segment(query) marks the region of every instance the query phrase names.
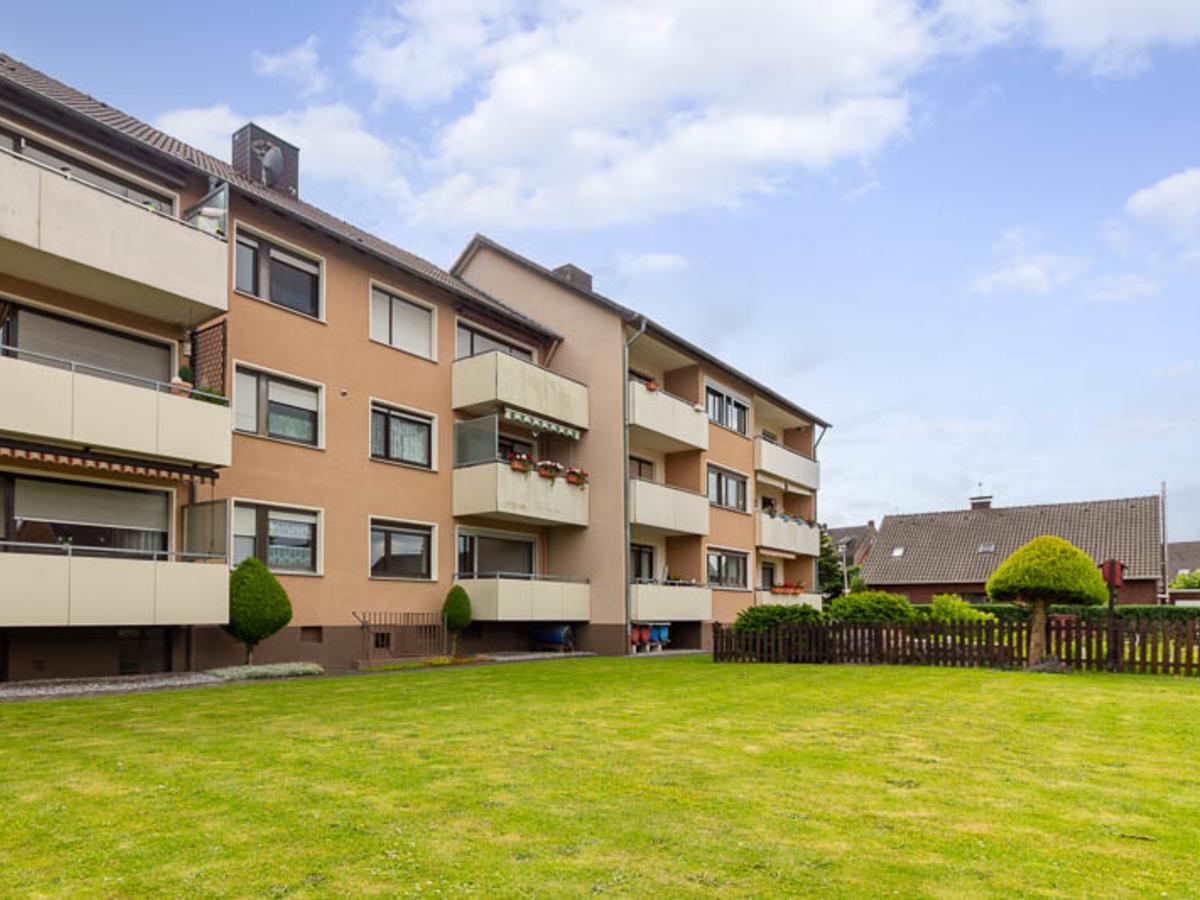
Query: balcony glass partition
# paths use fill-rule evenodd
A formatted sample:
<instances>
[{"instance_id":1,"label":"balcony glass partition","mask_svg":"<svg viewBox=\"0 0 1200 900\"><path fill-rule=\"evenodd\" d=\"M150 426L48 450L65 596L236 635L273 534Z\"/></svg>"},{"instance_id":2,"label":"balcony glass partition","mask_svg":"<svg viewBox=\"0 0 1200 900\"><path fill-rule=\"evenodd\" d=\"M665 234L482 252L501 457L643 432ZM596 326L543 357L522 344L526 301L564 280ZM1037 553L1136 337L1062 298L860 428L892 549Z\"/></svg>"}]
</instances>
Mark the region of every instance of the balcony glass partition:
<instances>
[{"instance_id":1,"label":"balcony glass partition","mask_svg":"<svg viewBox=\"0 0 1200 900\"><path fill-rule=\"evenodd\" d=\"M456 468L494 462L499 458L499 437L498 419L496 415L455 422L454 464Z\"/></svg>"}]
</instances>

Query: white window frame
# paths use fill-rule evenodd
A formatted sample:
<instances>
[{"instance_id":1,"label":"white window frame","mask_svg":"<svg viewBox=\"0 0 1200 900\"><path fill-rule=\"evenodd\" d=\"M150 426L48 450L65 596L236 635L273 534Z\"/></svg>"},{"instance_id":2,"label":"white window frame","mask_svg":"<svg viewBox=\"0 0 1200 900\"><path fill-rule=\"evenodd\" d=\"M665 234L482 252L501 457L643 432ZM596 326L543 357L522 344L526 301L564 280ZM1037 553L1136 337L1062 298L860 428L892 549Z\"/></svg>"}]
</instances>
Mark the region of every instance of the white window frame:
<instances>
[{"instance_id":1,"label":"white window frame","mask_svg":"<svg viewBox=\"0 0 1200 900\"><path fill-rule=\"evenodd\" d=\"M368 286L367 298L368 304L368 336L372 343L387 347L415 358L438 363L439 313L437 304L430 302L380 280L370 279ZM424 356L391 343L391 333L388 337L388 341L382 341L371 335L371 316L374 292L377 289L397 299L430 310L430 356Z\"/></svg>"},{"instance_id":2,"label":"white window frame","mask_svg":"<svg viewBox=\"0 0 1200 900\"><path fill-rule=\"evenodd\" d=\"M323 557L325 546L324 528L325 524L325 509L321 507L314 507L259 498L237 496L225 498L227 502L226 546L231 571L237 567L233 564L234 548L234 511L237 504L271 507L299 513L315 514L317 519L316 528L315 570L311 572L295 570L270 570L279 577L324 577Z\"/></svg>"},{"instance_id":3,"label":"white window frame","mask_svg":"<svg viewBox=\"0 0 1200 900\"><path fill-rule=\"evenodd\" d=\"M368 580L384 582L404 582L424 584L435 583L439 580L439 527L437 523L418 520L407 517L372 513L367 514L367 526L366 569ZM377 576L372 574L371 555L371 536L374 521L378 521L385 527L389 525L401 528L407 525L430 529L430 577L420 578L400 576Z\"/></svg>"},{"instance_id":4,"label":"white window frame","mask_svg":"<svg viewBox=\"0 0 1200 900\"><path fill-rule=\"evenodd\" d=\"M750 439L754 434L756 423L753 414L753 404L749 398L742 394L709 377L704 378L704 406L706 418L710 423L734 434ZM744 433L728 426L723 422L717 422L711 419L708 414L708 407L707 392L711 389L724 395L727 401L731 399L746 407L746 429Z\"/></svg>"},{"instance_id":5,"label":"white window frame","mask_svg":"<svg viewBox=\"0 0 1200 900\"><path fill-rule=\"evenodd\" d=\"M326 388L324 383L290 373L257 364L247 360L236 358L233 361L229 398L231 417L231 426L235 435L279 443L311 450L325 450L326 428ZM249 372L259 373L304 385L316 389L318 394L317 444L313 445L285 438L241 430L236 427L237 374L239 367Z\"/></svg>"},{"instance_id":6,"label":"white window frame","mask_svg":"<svg viewBox=\"0 0 1200 900\"><path fill-rule=\"evenodd\" d=\"M398 403L372 395L368 399L367 432L367 457L371 462L402 467L422 472L439 472L439 441L438 437L439 425L439 416L435 413ZM372 413L376 404L402 414L428 419L430 423L430 451L431 465L426 467L413 463L374 456L371 451L372 431Z\"/></svg>"},{"instance_id":7,"label":"white window frame","mask_svg":"<svg viewBox=\"0 0 1200 900\"><path fill-rule=\"evenodd\" d=\"M229 252L234 255L230 263L233 279L233 292L240 296L252 299L310 322L326 323L326 307L328 267L324 256L279 237L267 231L234 218ZM318 281L318 315L315 317L272 301L266 297L240 290L236 285L236 248L238 235L243 235L249 239L265 241L284 251L280 257L285 263L307 270L315 265ZM299 259L293 260L286 251L299 255ZM259 244L258 253L264 249ZM270 253L275 248L267 248ZM264 288L260 283L259 290Z\"/></svg>"}]
</instances>

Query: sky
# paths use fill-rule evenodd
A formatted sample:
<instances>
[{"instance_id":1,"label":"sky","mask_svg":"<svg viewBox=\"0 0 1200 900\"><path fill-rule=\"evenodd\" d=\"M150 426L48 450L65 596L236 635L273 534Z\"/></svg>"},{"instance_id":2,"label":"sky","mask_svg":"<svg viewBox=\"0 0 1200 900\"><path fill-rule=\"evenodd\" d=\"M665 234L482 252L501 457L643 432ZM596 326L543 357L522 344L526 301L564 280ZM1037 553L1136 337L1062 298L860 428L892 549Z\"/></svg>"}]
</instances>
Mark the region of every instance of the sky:
<instances>
[{"instance_id":1,"label":"sky","mask_svg":"<svg viewBox=\"0 0 1200 900\"><path fill-rule=\"evenodd\" d=\"M596 289L668 326L833 423L820 444L823 482L818 514L833 526L895 513L965 508L972 493L993 493L997 506L1145 495L1167 483L1169 539L1200 539L1200 5L1194 0L790 0L610 0L424 0L381 2L18 4L2 0L3 51L227 160L231 132L251 119L300 147L300 196L447 268L476 231L552 267L570 261L595 274Z\"/></svg>"}]
</instances>

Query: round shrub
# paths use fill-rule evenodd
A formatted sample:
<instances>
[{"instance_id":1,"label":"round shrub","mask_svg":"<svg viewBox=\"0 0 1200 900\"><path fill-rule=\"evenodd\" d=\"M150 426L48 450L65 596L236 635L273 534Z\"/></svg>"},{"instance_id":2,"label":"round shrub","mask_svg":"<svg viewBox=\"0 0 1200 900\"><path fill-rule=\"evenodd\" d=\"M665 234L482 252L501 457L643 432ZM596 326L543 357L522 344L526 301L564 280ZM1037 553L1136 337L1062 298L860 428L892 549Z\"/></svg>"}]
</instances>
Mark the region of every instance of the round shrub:
<instances>
[{"instance_id":1,"label":"round shrub","mask_svg":"<svg viewBox=\"0 0 1200 900\"><path fill-rule=\"evenodd\" d=\"M782 624L798 622L810 622L821 621L823 617L821 612L808 605L765 604L758 606L747 607L740 612L732 625L732 629L737 632L761 632L768 631Z\"/></svg>"},{"instance_id":2,"label":"round shrub","mask_svg":"<svg viewBox=\"0 0 1200 900\"><path fill-rule=\"evenodd\" d=\"M910 602L903 596L882 591L861 591L834 599L830 611L831 618L836 621L863 622L896 622L911 621L918 617L916 611Z\"/></svg>"},{"instance_id":3,"label":"round shrub","mask_svg":"<svg viewBox=\"0 0 1200 900\"><path fill-rule=\"evenodd\" d=\"M448 592L443 604L442 615L447 629L451 635L451 657L455 657L457 653L457 637L460 632L470 626L472 619L472 613L470 599L466 590L460 585L454 585Z\"/></svg>"},{"instance_id":4,"label":"round shrub","mask_svg":"<svg viewBox=\"0 0 1200 900\"><path fill-rule=\"evenodd\" d=\"M246 663L251 664L253 652L258 643L275 634L292 620L292 607L287 593L273 573L258 558L250 557L239 563L230 577L229 588L230 603L229 623L223 627L232 636L246 645Z\"/></svg>"},{"instance_id":5,"label":"round shrub","mask_svg":"<svg viewBox=\"0 0 1200 900\"><path fill-rule=\"evenodd\" d=\"M1098 568L1088 555L1064 539L1052 536L1040 536L1018 549L999 566L989 579L986 587L989 598L998 602L1014 601L1028 603L1057 601L1066 604L1090 605L1108 603L1108 590Z\"/></svg>"},{"instance_id":6,"label":"round shrub","mask_svg":"<svg viewBox=\"0 0 1200 900\"><path fill-rule=\"evenodd\" d=\"M932 621L944 623L974 622L983 621L996 621L996 615L977 609L957 594L939 594L933 596L928 615Z\"/></svg>"}]
</instances>

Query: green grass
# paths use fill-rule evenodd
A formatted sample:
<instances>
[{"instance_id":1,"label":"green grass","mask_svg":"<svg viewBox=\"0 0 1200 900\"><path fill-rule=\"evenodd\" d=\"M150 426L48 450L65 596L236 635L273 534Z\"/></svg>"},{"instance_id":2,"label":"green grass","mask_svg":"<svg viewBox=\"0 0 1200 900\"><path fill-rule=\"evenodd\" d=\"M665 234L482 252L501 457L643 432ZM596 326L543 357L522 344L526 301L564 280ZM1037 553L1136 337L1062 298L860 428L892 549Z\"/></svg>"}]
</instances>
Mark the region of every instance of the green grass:
<instances>
[{"instance_id":1,"label":"green grass","mask_svg":"<svg viewBox=\"0 0 1200 900\"><path fill-rule=\"evenodd\" d=\"M1170 677L1093 675L1043 676L994 671L914 668L720 665L695 657L654 660L591 659L224 687L156 694L0 705L0 894L60 896L242 896L667 894L929 896L1194 896L1200 843L1200 683Z\"/></svg>"}]
</instances>

